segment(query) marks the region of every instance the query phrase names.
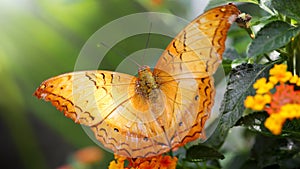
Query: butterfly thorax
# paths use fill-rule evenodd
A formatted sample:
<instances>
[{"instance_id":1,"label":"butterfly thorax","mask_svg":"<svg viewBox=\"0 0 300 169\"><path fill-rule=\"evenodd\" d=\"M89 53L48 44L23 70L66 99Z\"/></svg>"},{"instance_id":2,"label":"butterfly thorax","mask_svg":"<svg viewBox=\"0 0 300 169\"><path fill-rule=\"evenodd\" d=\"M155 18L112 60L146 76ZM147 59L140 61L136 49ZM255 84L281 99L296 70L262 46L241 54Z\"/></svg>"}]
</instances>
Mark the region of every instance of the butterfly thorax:
<instances>
[{"instance_id":1,"label":"butterfly thorax","mask_svg":"<svg viewBox=\"0 0 300 169\"><path fill-rule=\"evenodd\" d=\"M155 78L152 73L149 66L144 66L140 68L138 74L138 80L136 86L137 93L138 93L144 97L147 98L149 98L150 93L155 89L159 88L158 87L158 83L157 85Z\"/></svg>"}]
</instances>

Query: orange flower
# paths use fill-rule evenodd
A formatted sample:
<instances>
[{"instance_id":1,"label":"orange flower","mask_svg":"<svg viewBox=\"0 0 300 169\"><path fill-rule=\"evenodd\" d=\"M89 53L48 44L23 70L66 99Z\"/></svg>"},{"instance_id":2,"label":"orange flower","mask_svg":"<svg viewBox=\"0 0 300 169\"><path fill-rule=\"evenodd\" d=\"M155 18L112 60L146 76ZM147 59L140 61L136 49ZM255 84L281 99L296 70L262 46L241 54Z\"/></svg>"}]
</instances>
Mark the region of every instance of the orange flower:
<instances>
[{"instance_id":1,"label":"orange flower","mask_svg":"<svg viewBox=\"0 0 300 169\"><path fill-rule=\"evenodd\" d=\"M253 86L256 90L257 95L253 96L248 96L245 100L244 104L246 108L250 108L257 111L264 110L270 115L266 120L264 124L275 136L281 133L283 125L287 119L291 120L295 118L300 118L300 91L295 91L294 89L295 85L300 86L300 78L296 75L293 76L291 72L286 71L287 66L283 64L280 65L275 65L270 71L270 76L268 80L265 78L258 79ZM277 85L273 94L269 91L280 81L279 85ZM284 84L287 82L292 84Z\"/></svg>"},{"instance_id":2,"label":"orange flower","mask_svg":"<svg viewBox=\"0 0 300 169\"><path fill-rule=\"evenodd\" d=\"M151 0L152 4L157 5L161 5L163 2L163 0L152 0L152 2Z\"/></svg>"},{"instance_id":3,"label":"orange flower","mask_svg":"<svg viewBox=\"0 0 300 169\"><path fill-rule=\"evenodd\" d=\"M83 163L92 163L99 162L102 158L102 151L97 147L87 147L77 151L74 155L75 159L80 162Z\"/></svg>"},{"instance_id":4,"label":"orange flower","mask_svg":"<svg viewBox=\"0 0 300 169\"><path fill-rule=\"evenodd\" d=\"M177 158L175 157L173 158L169 156L165 156L161 158L160 163L160 169L175 169L176 167Z\"/></svg>"},{"instance_id":5,"label":"orange flower","mask_svg":"<svg viewBox=\"0 0 300 169\"><path fill-rule=\"evenodd\" d=\"M64 165L57 168L58 169L75 169L70 165Z\"/></svg>"},{"instance_id":6,"label":"orange flower","mask_svg":"<svg viewBox=\"0 0 300 169\"><path fill-rule=\"evenodd\" d=\"M126 158L121 158L117 156L115 158L117 159L110 163L109 169L117 169L118 167L122 169L172 169L176 169L177 158L176 157L166 156L159 155L159 156L150 157L146 158L142 158L132 159L128 158L129 164L126 168L124 168L124 160L125 162Z\"/></svg>"},{"instance_id":7,"label":"orange flower","mask_svg":"<svg viewBox=\"0 0 300 169\"><path fill-rule=\"evenodd\" d=\"M156 169L158 168L154 166L156 165L152 163L152 164L148 161L144 161L146 162L141 163L139 166L140 169Z\"/></svg>"},{"instance_id":8,"label":"orange flower","mask_svg":"<svg viewBox=\"0 0 300 169\"><path fill-rule=\"evenodd\" d=\"M279 112L281 107L286 104L291 103L296 103L300 104L300 92L298 91L294 91L294 86L292 85L287 85L283 83L277 86L276 87L276 91L272 96L272 100L269 107L268 107L264 109L270 114Z\"/></svg>"}]
</instances>

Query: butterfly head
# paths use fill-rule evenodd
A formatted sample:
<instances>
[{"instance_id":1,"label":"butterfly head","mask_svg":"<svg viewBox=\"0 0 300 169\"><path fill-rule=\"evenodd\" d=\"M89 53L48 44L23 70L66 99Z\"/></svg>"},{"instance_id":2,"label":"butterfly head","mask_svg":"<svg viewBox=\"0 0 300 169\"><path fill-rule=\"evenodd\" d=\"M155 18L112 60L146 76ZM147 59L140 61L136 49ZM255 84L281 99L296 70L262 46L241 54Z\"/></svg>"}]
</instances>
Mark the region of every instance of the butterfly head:
<instances>
[{"instance_id":1,"label":"butterfly head","mask_svg":"<svg viewBox=\"0 0 300 169\"><path fill-rule=\"evenodd\" d=\"M146 65L142 65L144 66L140 66L138 70L139 73L145 71L151 71L150 67Z\"/></svg>"}]
</instances>

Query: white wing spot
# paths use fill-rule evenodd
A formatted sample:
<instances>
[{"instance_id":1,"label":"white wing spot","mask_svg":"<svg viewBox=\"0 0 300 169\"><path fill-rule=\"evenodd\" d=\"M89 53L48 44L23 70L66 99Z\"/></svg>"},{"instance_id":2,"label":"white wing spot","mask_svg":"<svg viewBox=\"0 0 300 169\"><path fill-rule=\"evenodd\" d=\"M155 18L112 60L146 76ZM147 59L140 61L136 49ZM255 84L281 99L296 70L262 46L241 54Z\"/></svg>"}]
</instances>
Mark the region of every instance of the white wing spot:
<instances>
[{"instance_id":1,"label":"white wing spot","mask_svg":"<svg viewBox=\"0 0 300 169\"><path fill-rule=\"evenodd\" d=\"M46 93L41 93L41 95L40 95L42 99L45 99L47 95Z\"/></svg>"}]
</instances>

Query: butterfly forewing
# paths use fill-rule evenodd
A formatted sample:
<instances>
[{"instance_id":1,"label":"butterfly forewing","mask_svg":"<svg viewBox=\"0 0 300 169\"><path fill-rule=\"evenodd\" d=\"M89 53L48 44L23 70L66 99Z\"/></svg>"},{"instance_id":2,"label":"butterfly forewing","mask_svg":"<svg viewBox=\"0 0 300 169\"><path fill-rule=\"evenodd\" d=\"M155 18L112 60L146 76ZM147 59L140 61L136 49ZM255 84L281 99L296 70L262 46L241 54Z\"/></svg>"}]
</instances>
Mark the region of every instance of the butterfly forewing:
<instances>
[{"instance_id":1,"label":"butterfly forewing","mask_svg":"<svg viewBox=\"0 0 300 169\"><path fill-rule=\"evenodd\" d=\"M120 103L128 101L130 97L126 91L130 90L134 90L134 85L135 77L125 74L107 71L83 71L81 72L76 72L64 74L47 80L42 83L35 93L36 96L52 102L52 104L65 113L65 115L71 118L76 122L90 126L101 122L116 109L123 105Z\"/></svg>"},{"instance_id":2,"label":"butterfly forewing","mask_svg":"<svg viewBox=\"0 0 300 169\"><path fill-rule=\"evenodd\" d=\"M155 67L158 71L161 70L165 71L171 75L176 79L178 78L195 77L206 77L212 75L216 70L221 62L222 56L223 51L224 53L225 45L226 35L231 25L236 19L240 12L235 5L231 4L217 7L206 12L194 20L177 35L174 39L168 46L160 58Z\"/></svg>"}]
</instances>

